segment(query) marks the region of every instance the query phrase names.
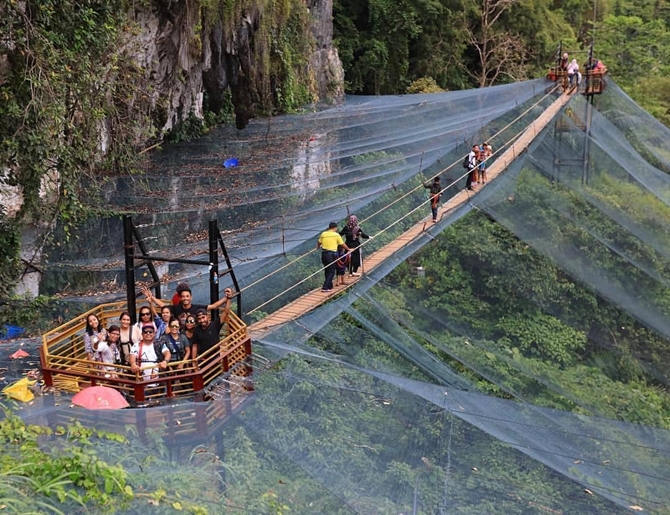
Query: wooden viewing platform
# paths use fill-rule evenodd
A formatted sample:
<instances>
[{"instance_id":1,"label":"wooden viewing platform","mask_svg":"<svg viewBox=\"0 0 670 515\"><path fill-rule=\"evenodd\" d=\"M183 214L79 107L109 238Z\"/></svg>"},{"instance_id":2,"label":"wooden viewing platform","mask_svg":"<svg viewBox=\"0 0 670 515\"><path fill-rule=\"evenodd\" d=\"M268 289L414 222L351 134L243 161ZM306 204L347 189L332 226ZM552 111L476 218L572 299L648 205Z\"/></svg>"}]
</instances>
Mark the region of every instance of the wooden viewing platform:
<instances>
[{"instance_id":1,"label":"wooden viewing platform","mask_svg":"<svg viewBox=\"0 0 670 515\"><path fill-rule=\"evenodd\" d=\"M126 307L124 301L100 305L55 329L43 334L40 352L43 376L46 386L76 392L82 387L99 385L112 387L125 394L128 399L141 403L165 397L189 397L202 391L221 377L230 374L243 377L251 376L251 341L245 323L230 311L225 327L225 334L219 343L198 356L198 360L171 361L166 370L158 369L154 363L142 365L140 372L133 372L128 365L115 364L105 369L104 364L86 359L83 336L87 318L90 314L95 314L105 326L117 320ZM141 372L145 369L155 369L156 373L148 382Z\"/></svg>"},{"instance_id":2,"label":"wooden viewing platform","mask_svg":"<svg viewBox=\"0 0 670 515\"><path fill-rule=\"evenodd\" d=\"M326 302L330 298L341 293L357 283L360 277L349 277L350 281L345 285L330 292L322 292L320 288L315 289L307 293L275 312L247 327L252 338L259 338L281 325L298 318ZM555 101L532 123L525 130L515 142L492 163L487 168L488 184L502 173L530 144L534 139L568 102L572 96L568 93L564 93ZM372 254L363 261L364 269L369 272L373 270L383 262L419 236L432 224L432 216L427 216L387 245ZM442 218L446 214L464 205L477 192L462 190L451 198L439 208L438 217Z\"/></svg>"}]
</instances>

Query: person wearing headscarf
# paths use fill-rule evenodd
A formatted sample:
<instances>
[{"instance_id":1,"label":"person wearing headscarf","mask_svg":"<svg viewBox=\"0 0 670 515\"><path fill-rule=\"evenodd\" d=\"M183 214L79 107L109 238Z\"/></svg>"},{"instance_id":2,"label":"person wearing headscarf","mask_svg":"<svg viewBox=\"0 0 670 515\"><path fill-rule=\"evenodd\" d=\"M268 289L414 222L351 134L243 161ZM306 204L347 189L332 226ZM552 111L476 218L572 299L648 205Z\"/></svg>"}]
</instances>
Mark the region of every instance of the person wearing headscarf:
<instances>
[{"instance_id":1,"label":"person wearing headscarf","mask_svg":"<svg viewBox=\"0 0 670 515\"><path fill-rule=\"evenodd\" d=\"M568 78L570 86L574 85L574 81L576 80L577 87L581 81L581 74L579 71L579 65L576 59L573 59L570 63L567 70L568 74Z\"/></svg>"},{"instance_id":2,"label":"person wearing headscarf","mask_svg":"<svg viewBox=\"0 0 670 515\"><path fill-rule=\"evenodd\" d=\"M353 250L352 251L349 262L349 272L350 276L359 276L360 274L358 270L362 263L361 260L361 251L360 247L361 243L361 238L368 239L369 235L365 234L359 224L357 216L352 214L348 217L346 226L340 231L340 235L344 238L346 246Z\"/></svg>"}]
</instances>

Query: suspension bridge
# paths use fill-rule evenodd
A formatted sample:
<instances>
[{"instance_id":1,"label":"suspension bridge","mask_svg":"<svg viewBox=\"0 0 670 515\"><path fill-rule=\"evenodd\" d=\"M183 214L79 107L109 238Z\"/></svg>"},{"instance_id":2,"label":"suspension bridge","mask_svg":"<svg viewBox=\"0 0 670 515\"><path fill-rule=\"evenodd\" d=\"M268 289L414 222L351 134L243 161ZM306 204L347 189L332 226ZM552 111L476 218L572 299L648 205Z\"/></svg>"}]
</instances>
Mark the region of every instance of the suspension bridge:
<instances>
[{"instance_id":1,"label":"suspension bridge","mask_svg":"<svg viewBox=\"0 0 670 515\"><path fill-rule=\"evenodd\" d=\"M572 91L565 91L538 117L506 144L494 152L495 159L487 167L487 175L489 183L501 174L519 155L523 153L535 138L570 100ZM319 287L312 290L248 327L252 339L260 338L277 327L300 317L328 301L331 297L336 296L353 287L362 277L352 276L347 284L330 292L323 292ZM363 270L369 272L373 270L387 259L409 243L422 236L433 224L432 215L426 217L389 243L363 260ZM438 208L438 222L446 216L468 202L477 192L464 189L454 195ZM463 179L469 172L465 172L462 176L445 187L442 192L455 188L457 183ZM256 310L283 296L287 292L282 292L254 309ZM363 249L379 234L361 244ZM444 171L459 165L460 161L451 164ZM427 201L416 209L426 209ZM417 193L415 188L411 193ZM416 189L423 189L422 185ZM480 190L485 186L480 185ZM411 212L404 216L410 216ZM315 273L321 273L322 269Z\"/></svg>"}]
</instances>

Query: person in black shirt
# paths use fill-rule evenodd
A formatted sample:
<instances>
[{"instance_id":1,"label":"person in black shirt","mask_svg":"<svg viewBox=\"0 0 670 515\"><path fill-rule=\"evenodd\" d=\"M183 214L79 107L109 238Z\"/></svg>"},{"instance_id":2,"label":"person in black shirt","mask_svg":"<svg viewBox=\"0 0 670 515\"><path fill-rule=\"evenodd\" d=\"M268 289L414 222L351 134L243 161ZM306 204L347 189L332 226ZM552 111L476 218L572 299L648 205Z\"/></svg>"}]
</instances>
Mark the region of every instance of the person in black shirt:
<instances>
[{"instance_id":1,"label":"person in black shirt","mask_svg":"<svg viewBox=\"0 0 670 515\"><path fill-rule=\"evenodd\" d=\"M430 195L430 202L433 222L437 222L438 211L439 201L442 195L442 188L439 176L435 176L432 183L425 183L423 188L429 189Z\"/></svg>"},{"instance_id":2,"label":"person in black shirt","mask_svg":"<svg viewBox=\"0 0 670 515\"><path fill-rule=\"evenodd\" d=\"M360 226L356 215L352 214L348 218L346 225L340 233L343 237L345 241L345 245L351 249L352 251L348 265L350 276L359 276L358 270L361 265L361 251L360 247L361 243L361 238L368 239L369 235L365 234Z\"/></svg>"},{"instance_id":3,"label":"person in black shirt","mask_svg":"<svg viewBox=\"0 0 670 515\"><path fill-rule=\"evenodd\" d=\"M192 303L192 293L190 287L185 283L180 283L180 303L176 305L171 305L160 299L155 298L149 289L145 287L141 288L143 294L149 302L161 308L165 306L169 306L173 315L180 323L182 330L185 326L185 321L188 316L196 317L198 310L203 309L207 312L218 308L225 303L230 303L230 297L226 296L216 302L206 306ZM231 291L228 287L225 291Z\"/></svg>"},{"instance_id":4,"label":"person in black shirt","mask_svg":"<svg viewBox=\"0 0 670 515\"><path fill-rule=\"evenodd\" d=\"M224 308L221 310L219 319L211 320L206 309L200 307L196 313L196 319L197 325L193 332L193 342L191 352L191 359L196 359L221 341L220 333L222 328L228 319L232 294L231 288L226 288L224 292L224 297L222 300L225 304Z\"/></svg>"}]
</instances>

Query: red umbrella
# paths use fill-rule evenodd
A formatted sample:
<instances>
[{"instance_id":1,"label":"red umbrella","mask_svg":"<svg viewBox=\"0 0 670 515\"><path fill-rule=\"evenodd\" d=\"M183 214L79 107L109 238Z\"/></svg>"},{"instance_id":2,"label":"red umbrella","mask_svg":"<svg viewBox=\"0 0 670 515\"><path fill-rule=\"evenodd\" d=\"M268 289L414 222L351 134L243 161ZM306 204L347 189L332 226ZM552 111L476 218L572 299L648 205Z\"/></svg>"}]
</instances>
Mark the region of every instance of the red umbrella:
<instances>
[{"instance_id":1,"label":"red umbrella","mask_svg":"<svg viewBox=\"0 0 670 515\"><path fill-rule=\"evenodd\" d=\"M12 359L18 359L22 358L30 356L29 355L29 353L28 353L22 349L20 349L14 353L9 357Z\"/></svg>"},{"instance_id":2,"label":"red umbrella","mask_svg":"<svg viewBox=\"0 0 670 515\"><path fill-rule=\"evenodd\" d=\"M84 389L76 394L72 399L73 404L92 410L109 409L120 409L130 406L120 392L112 388L104 386L92 386Z\"/></svg>"}]
</instances>

